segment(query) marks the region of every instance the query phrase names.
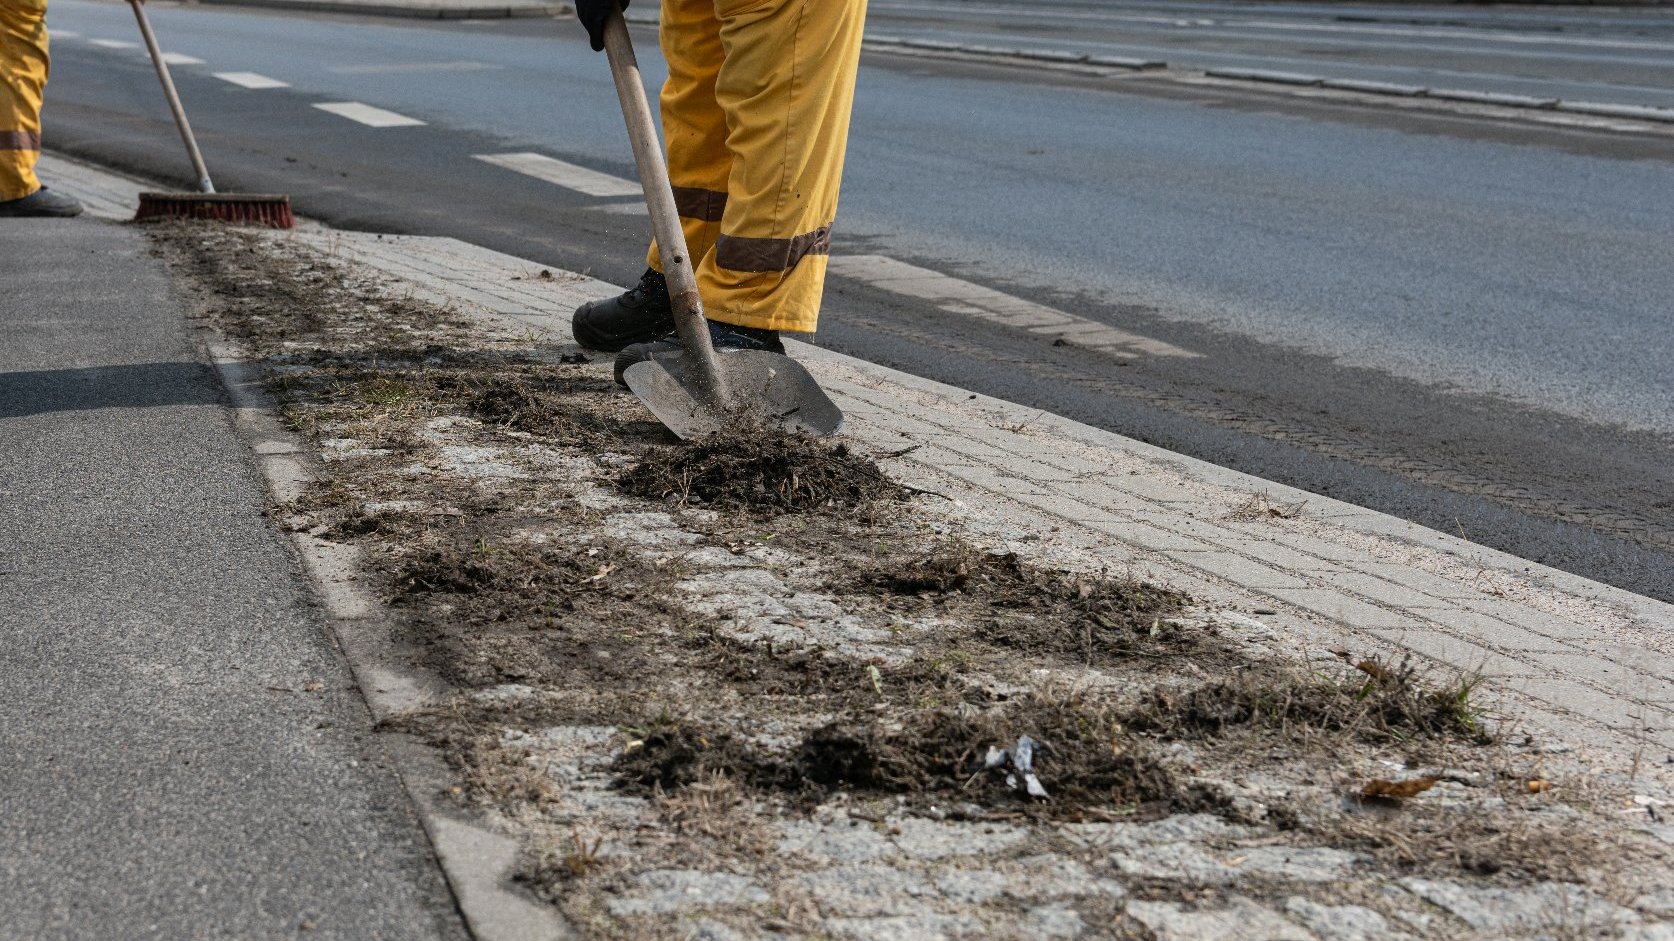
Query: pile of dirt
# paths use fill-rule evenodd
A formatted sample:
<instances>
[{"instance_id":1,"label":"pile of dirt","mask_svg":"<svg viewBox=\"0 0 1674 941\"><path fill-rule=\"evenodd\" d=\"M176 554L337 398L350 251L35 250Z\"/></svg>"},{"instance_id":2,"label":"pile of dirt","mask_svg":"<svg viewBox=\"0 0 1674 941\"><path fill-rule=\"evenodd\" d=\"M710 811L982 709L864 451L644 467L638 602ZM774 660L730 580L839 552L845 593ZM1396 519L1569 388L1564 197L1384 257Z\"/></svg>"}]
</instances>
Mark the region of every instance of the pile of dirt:
<instances>
[{"instance_id":1,"label":"pile of dirt","mask_svg":"<svg viewBox=\"0 0 1674 941\"><path fill-rule=\"evenodd\" d=\"M1169 738L1192 739L1212 737L1237 729L1268 729L1306 734L1312 732L1341 733L1366 742L1396 742L1425 738L1487 744L1494 740L1473 697L1480 678L1466 675L1451 683L1435 684L1407 660L1392 666L1368 658L1337 677L1288 669L1243 674L1184 690L1155 686L1124 718L1129 727Z\"/></svg>"},{"instance_id":2,"label":"pile of dirt","mask_svg":"<svg viewBox=\"0 0 1674 941\"><path fill-rule=\"evenodd\" d=\"M793 784L794 777L783 763L775 760L756 747L727 732L705 727L693 721L677 719L660 723L646 732L642 738L630 743L613 766L620 785L639 793L668 793L721 776L745 782L755 787L778 788Z\"/></svg>"},{"instance_id":3,"label":"pile of dirt","mask_svg":"<svg viewBox=\"0 0 1674 941\"><path fill-rule=\"evenodd\" d=\"M589 568L586 561L569 552L533 545L489 545L485 539L480 539L468 546L453 546L424 550L405 560L392 579L396 601L410 600L416 596L440 593L477 596L508 593L531 601L553 595L566 596L580 591ZM537 601L544 608L547 602Z\"/></svg>"},{"instance_id":4,"label":"pile of dirt","mask_svg":"<svg viewBox=\"0 0 1674 941\"><path fill-rule=\"evenodd\" d=\"M799 801L818 802L839 791L864 797L896 797L915 807L965 805L973 816L1019 815L1037 819L1146 819L1173 811L1201 809L1201 799L1178 781L1141 743L1122 731L1112 710L1077 697L1034 696L982 713L956 709L919 710L892 721L856 712L808 732L794 750L776 754L716 728L681 720L649 732L618 759L614 769L622 786L641 792L667 792L721 775L760 790L787 793ZM1026 735L1032 742L1031 770L1046 796L1031 795L1015 757L1019 740Z\"/></svg>"},{"instance_id":5,"label":"pile of dirt","mask_svg":"<svg viewBox=\"0 0 1674 941\"><path fill-rule=\"evenodd\" d=\"M1216 645L1213 625L1186 626L1178 617L1193 599L1180 592L1132 579L1051 570L1024 561L1015 554L983 552L964 545L955 545L899 564L885 562L860 575L849 588L913 598L966 627L969 635L962 640L1029 654L1046 654L1094 666L1137 655L1208 651Z\"/></svg>"},{"instance_id":6,"label":"pile of dirt","mask_svg":"<svg viewBox=\"0 0 1674 941\"><path fill-rule=\"evenodd\" d=\"M629 494L656 500L773 514L852 510L875 502L905 500L910 491L888 478L871 459L852 450L847 444L762 428L736 430L677 447L654 449L616 480L619 487Z\"/></svg>"}]
</instances>

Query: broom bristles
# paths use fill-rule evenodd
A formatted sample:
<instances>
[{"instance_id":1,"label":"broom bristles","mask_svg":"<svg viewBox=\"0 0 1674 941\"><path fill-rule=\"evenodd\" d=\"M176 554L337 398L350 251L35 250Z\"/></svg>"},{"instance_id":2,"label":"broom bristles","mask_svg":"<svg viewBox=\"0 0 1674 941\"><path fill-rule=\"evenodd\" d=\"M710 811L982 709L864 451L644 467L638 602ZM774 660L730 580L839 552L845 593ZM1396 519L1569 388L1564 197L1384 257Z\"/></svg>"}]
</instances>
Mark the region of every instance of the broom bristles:
<instances>
[{"instance_id":1,"label":"broom bristles","mask_svg":"<svg viewBox=\"0 0 1674 941\"><path fill-rule=\"evenodd\" d=\"M171 193L141 193L135 221L165 218L195 219L286 229L294 227L294 219L287 195Z\"/></svg>"}]
</instances>

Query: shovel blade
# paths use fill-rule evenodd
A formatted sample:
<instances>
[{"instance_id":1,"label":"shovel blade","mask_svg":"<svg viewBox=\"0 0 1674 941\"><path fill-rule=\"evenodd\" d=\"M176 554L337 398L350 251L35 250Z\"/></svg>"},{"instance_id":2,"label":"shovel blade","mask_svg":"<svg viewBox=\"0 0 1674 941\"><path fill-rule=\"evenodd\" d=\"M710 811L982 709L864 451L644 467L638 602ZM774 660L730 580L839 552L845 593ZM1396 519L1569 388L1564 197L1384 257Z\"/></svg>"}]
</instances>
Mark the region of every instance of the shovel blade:
<instances>
[{"instance_id":1,"label":"shovel blade","mask_svg":"<svg viewBox=\"0 0 1674 941\"><path fill-rule=\"evenodd\" d=\"M714 403L685 354L649 360L629 367L622 376L630 389L662 423L682 439L692 439L753 423L818 437L833 435L841 426L844 416L803 365L783 354L751 350L728 351L717 356L718 366L727 395L725 403Z\"/></svg>"}]
</instances>

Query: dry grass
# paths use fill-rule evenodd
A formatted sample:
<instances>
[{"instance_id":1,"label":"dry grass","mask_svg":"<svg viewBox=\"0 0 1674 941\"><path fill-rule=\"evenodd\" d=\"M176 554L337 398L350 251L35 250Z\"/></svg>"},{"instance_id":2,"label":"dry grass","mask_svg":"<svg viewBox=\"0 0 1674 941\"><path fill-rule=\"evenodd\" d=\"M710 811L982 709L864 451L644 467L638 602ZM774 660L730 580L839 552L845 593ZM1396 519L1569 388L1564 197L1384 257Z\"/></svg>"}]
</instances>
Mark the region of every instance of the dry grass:
<instances>
[{"instance_id":1,"label":"dry grass","mask_svg":"<svg viewBox=\"0 0 1674 941\"><path fill-rule=\"evenodd\" d=\"M1327 732L1366 742L1397 742L1423 738L1452 740L1484 745L1494 741L1476 697L1482 679L1473 673L1437 683L1424 675L1408 659L1390 666L1370 658L1332 675L1281 666L1237 673L1233 677L1182 690L1164 687L1153 688L1125 718L1130 727L1168 738L1205 738L1245 727L1300 733Z\"/></svg>"}]
</instances>

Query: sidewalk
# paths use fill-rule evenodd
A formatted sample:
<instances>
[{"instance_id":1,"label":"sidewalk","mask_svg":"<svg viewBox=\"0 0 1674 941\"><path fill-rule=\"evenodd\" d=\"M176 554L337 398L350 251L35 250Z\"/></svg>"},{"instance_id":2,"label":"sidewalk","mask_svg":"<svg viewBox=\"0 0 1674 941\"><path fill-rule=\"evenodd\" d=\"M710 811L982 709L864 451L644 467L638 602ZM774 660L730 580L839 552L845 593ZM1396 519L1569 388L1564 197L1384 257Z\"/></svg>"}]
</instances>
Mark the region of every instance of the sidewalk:
<instances>
[{"instance_id":1,"label":"sidewalk","mask_svg":"<svg viewBox=\"0 0 1674 941\"><path fill-rule=\"evenodd\" d=\"M0 849L0 939L338 938L461 939L465 934L412 806L371 727L365 704L291 553L263 516L268 501L245 442L233 431L220 382L191 339L184 306L139 231L84 217L76 220L0 220L0 442Z\"/></svg>"},{"instance_id":2,"label":"sidewalk","mask_svg":"<svg viewBox=\"0 0 1674 941\"><path fill-rule=\"evenodd\" d=\"M1627 756L1652 745L1661 765L1674 749L1674 607L1549 568L1372 511L1241 474L1028 408L980 396L803 344L792 344L850 417L844 433L889 452L917 446L889 467L906 482L955 497L1004 542L1019 539L1108 565L1126 564L1223 606L1252 614L1283 645L1317 648L1362 644L1410 652L1433 663L1482 672L1504 683L1508 708L1541 728ZM621 288L565 271L548 280L524 277L540 265L449 239L387 236L304 228L284 237L369 267L421 298L510 322L568 349L567 317L579 302L620 292ZM133 201L111 177L63 168L66 189L101 193L98 210L122 218Z\"/></svg>"},{"instance_id":3,"label":"sidewalk","mask_svg":"<svg viewBox=\"0 0 1674 941\"><path fill-rule=\"evenodd\" d=\"M1656 765L1674 758L1674 608L1372 511L1241 474L1028 408L980 396L803 344L793 344L791 354L806 361L849 418L845 434L887 452L916 448L888 468L909 484L954 497L1004 545L1023 541L1098 565L1126 565L1227 608L1252 614L1280 646L1326 649L1344 645L1407 651L1432 663L1486 673L1508 693L1505 709L1542 729L1627 756L1653 745ZM548 283L524 277L536 264L449 240L302 231L296 239L375 269L436 303L504 318L558 346L569 347L567 315L584 300L618 294L621 288L565 272Z\"/></svg>"},{"instance_id":4,"label":"sidewalk","mask_svg":"<svg viewBox=\"0 0 1674 941\"><path fill-rule=\"evenodd\" d=\"M1083 816L985 815L958 795L930 807L861 788L788 809L743 766L646 792L620 777L627 756L652 751L661 723L701 722L692 740L784 752L840 707L906 724L949 694L911 671L962 614L919 614L899 598L882 607L842 585L872 549L862 540L827 553L820 525L775 524L624 496L612 482L638 444L603 445L566 417L545 437L505 417L470 418L413 385L429 374L528 353L573 356L566 325L575 304L620 288L448 239L382 236L309 226L263 237L274 268L238 253L228 269L241 285L277 278L352 294L289 297L320 324L311 335L270 334L264 359L323 396L321 410L290 412L313 430L291 437L268 414L256 458L269 476L314 466L314 500L287 501L285 511L340 634L349 622L379 631L392 583L408 587L389 623L422 657L345 643L376 715L446 746L478 825L521 846L487 869L462 856L443 859L456 887L474 878L551 902L581 937L1098 937L1101 924L1164 939L1534 938L1558 933L1648 941L1665 937L1674 899L1660 884L1674 836L1665 816L1674 769L1673 608L1369 511L1275 485L1058 418L803 345L795 347L848 414L847 438L879 454L890 475L924 491L889 538L954 537L1069 572L1123 572L1191 594L1195 609L1176 628L1207 628L1236 655L1182 654L1103 669L1023 653L970 666L959 648L939 650L936 670L964 661L986 709L1072 692L1120 696L1146 681L1176 687L1300 658L1342 670L1335 648L1487 675L1494 713L1514 730L1490 756L1355 743L1326 757L1306 738L1242 753L1217 740L1161 740L1192 776L1161 819L1096 804ZM1319 823L1346 814L1343 788L1409 773L1431 777L1432 795L1339 832ZM110 218L126 218L139 185L51 157L42 172ZM579 403L610 420L638 407L611 387L604 359L571 369ZM552 566L477 599L499 557ZM513 380L516 370L427 387L440 397ZM460 899L480 938L531 937L488 927L486 907ZM1380 844L1372 831L1406 820L1433 827ZM1593 835L1625 842L1586 853L1561 839ZM788 663L813 672L807 687L780 677Z\"/></svg>"}]
</instances>

